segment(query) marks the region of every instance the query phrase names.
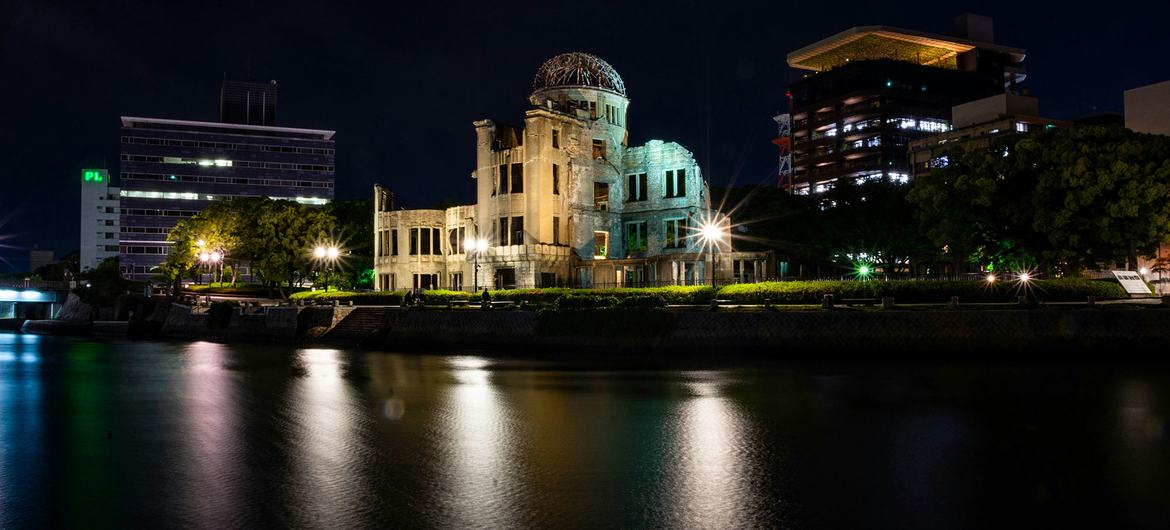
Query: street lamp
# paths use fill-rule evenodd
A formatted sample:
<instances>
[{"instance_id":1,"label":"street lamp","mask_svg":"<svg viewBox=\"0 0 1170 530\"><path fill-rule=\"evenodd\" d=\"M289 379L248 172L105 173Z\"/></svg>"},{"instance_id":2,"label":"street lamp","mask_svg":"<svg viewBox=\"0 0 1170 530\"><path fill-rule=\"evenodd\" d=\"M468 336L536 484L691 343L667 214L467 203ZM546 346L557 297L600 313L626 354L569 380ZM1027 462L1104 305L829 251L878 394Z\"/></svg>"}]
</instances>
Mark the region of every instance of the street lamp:
<instances>
[{"instance_id":1,"label":"street lamp","mask_svg":"<svg viewBox=\"0 0 1170 530\"><path fill-rule=\"evenodd\" d=\"M700 228L699 234L705 246L710 246L711 277L712 281L711 283L713 290L716 286L716 263L715 254L726 233L726 228L724 225L725 218L720 219L716 213L710 220L704 221Z\"/></svg>"},{"instance_id":2,"label":"street lamp","mask_svg":"<svg viewBox=\"0 0 1170 530\"><path fill-rule=\"evenodd\" d=\"M325 264L325 291L328 292L329 286L329 273L331 272L333 263L336 261L341 251L335 245L331 245L327 247L319 245L314 249L313 254L318 262L318 271L320 268L321 264Z\"/></svg>"},{"instance_id":3,"label":"street lamp","mask_svg":"<svg viewBox=\"0 0 1170 530\"><path fill-rule=\"evenodd\" d=\"M484 238L480 237L468 237L464 242L464 251L472 253L474 267L473 270L473 293L478 292L478 274L479 270L478 259L480 253L486 251L489 246L489 242Z\"/></svg>"}]
</instances>

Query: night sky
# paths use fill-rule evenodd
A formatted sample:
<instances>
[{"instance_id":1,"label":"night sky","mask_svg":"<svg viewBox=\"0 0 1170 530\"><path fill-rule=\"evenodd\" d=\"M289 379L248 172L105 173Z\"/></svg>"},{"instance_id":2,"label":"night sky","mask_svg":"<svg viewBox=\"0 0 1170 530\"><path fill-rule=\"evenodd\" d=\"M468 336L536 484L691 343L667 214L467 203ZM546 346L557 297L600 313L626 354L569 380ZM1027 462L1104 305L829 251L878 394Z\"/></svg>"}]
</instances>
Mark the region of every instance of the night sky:
<instances>
[{"instance_id":1,"label":"night sky","mask_svg":"<svg viewBox=\"0 0 1170 530\"><path fill-rule=\"evenodd\" d=\"M79 170L84 167L118 168L119 115L217 121L219 88L222 77L279 82L278 125L336 130L338 199L367 197L375 181L391 186L405 207L428 207L446 197L471 202L475 119L489 118L520 124L534 73L544 59L565 51L587 51L606 59L623 76L632 102L628 118L632 146L654 138L677 141L695 152L713 185L774 183L773 115L783 109L786 84L797 76L784 64L787 52L853 26L883 24L949 34L953 16L969 10L995 18L996 42L1027 49L1028 84L1040 98L1042 114L1062 119L1122 111L1122 90L1170 79L1170 47L1164 24L1170 9L1161 3L1124 2L1125 13L1108 13L1109 4L1056 2L769 2L757 4L718 2L380 2L365 7L328 2L135 2L0 0L0 145L5 155L0 192L0 271L27 269L27 248L53 249L59 257L78 248Z\"/></svg>"}]
</instances>

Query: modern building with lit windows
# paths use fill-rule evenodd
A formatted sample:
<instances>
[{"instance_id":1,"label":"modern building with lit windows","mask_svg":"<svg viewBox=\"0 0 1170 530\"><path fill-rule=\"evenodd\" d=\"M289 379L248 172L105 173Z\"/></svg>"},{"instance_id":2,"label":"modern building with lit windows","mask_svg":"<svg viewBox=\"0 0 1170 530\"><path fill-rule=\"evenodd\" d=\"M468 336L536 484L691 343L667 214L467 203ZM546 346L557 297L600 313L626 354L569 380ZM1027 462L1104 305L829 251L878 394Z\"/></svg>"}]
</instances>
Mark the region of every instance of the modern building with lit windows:
<instances>
[{"instance_id":1,"label":"modern building with lit windows","mask_svg":"<svg viewBox=\"0 0 1170 530\"><path fill-rule=\"evenodd\" d=\"M79 237L79 266L82 271L95 268L105 259L119 256L120 228L120 201L119 188L112 185L108 171L104 169L82 169L81 174L81 199Z\"/></svg>"},{"instance_id":2,"label":"modern building with lit windows","mask_svg":"<svg viewBox=\"0 0 1170 530\"><path fill-rule=\"evenodd\" d=\"M136 117L121 117L120 222L120 265L125 276L132 279L149 279L153 269L164 260L168 249L166 238L171 228L181 219L192 216L214 201L245 197L267 197L317 205L326 204L334 198L334 131L222 122L208 122ZM248 112L225 102L220 107L248 117ZM268 111L263 104L258 107L267 115L275 113L273 92ZM237 95L232 86L224 89L224 97ZM250 96L244 95L245 109ZM233 119L229 112L224 119Z\"/></svg>"},{"instance_id":3,"label":"modern building with lit windows","mask_svg":"<svg viewBox=\"0 0 1170 530\"><path fill-rule=\"evenodd\" d=\"M549 59L537 71L523 125L509 125L489 120L474 121L476 133L476 204L440 210L398 210L387 188L375 187L375 248L376 286L383 290L426 288L598 287L701 284L711 277L709 256L698 236L700 225L712 217L708 186L692 153L678 143L656 140L637 146L628 146L627 113L630 103L623 80L607 62L586 53L566 53ZM716 255L720 281L755 281L772 276L773 258L764 252L732 252L725 237Z\"/></svg>"},{"instance_id":4,"label":"modern building with lit windows","mask_svg":"<svg viewBox=\"0 0 1170 530\"><path fill-rule=\"evenodd\" d=\"M946 166L951 158L949 153L965 145L990 146L993 139L1006 135L1029 134L1068 124L1064 121L1047 118L1040 115L1038 98L1026 94L1005 93L955 106L952 110L952 130L914 140L910 144L910 155L913 177L924 175L935 169Z\"/></svg>"},{"instance_id":5,"label":"modern building with lit windows","mask_svg":"<svg viewBox=\"0 0 1170 530\"><path fill-rule=\"evenodd\" d=\"M908 147L914 140L952 130L951 111L956 105L1004 93L1024 80L1024 50L994 44L992 19L969 14L957 17L955 37L884 26L854 27L788 54L788 66L809 72L790 86L791 152L791 185L796 193L824 192L840 179L889 179L906 182L912 173Z\"/></svg>"}]
</instances>

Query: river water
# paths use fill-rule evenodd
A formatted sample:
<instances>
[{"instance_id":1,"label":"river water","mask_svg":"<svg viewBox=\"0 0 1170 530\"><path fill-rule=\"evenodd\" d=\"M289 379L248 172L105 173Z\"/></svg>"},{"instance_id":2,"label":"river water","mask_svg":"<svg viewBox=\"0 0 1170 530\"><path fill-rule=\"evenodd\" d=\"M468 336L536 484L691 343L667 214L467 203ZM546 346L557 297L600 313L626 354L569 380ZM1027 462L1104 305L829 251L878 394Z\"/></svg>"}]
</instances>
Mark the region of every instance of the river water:
<instances>
[{"instance_id":1,"label":"river water","mask_svg":"<svg viewBox=\"0 0 1170 530\"><path fill-rule=\"evenodd\" d=\"M0 333L0 527L285 527L594 528L859 527L940 528L1020 526L1163 526L1170 520L1170 452L1166 422L1170 396L1170 372L1163 367L1080 364L849 362L845 363L639 362L573 357L567 360L430 355L210 343L103 342Z\"/></svg>"}]
</instances>

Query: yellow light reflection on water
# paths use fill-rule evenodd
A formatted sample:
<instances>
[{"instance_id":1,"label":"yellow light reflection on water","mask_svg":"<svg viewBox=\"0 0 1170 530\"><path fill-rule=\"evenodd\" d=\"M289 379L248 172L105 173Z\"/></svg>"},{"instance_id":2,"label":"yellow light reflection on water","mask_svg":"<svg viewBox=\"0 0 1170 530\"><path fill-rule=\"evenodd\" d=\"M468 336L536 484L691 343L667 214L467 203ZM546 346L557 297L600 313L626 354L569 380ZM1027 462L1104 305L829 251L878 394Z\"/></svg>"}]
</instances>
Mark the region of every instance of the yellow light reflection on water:
<instances>
[{"instance_id":1,"label":"yellow light reflection on water","mask_svg":"<svg viewBox=\"0 0 1170 530\"><path fill-rule=\"evenodd\" d=\"M485 359L473 357L459 357L448 360L456 383L450 387L438 418L443 424L440 428L450 433L454 439L450 446L451 454L441 455L450 465L450 472L444 475L451 480L447 486L452 493L446 502L454 525L461 527L487 527L504 528L516 526L515 506L519 483L516 479L515 445L520 435L516 430L509 406L504 402L494 385Z\"/></svg>"},{"instance_id":2,"label":"yellow light reflection on water","mask_svg":"<svg viewBox=\"0 0 1170 530\"><path fill-rule=\"evenodd\" d=\"M675 523L688 527L705 528L724 528L736 526L744 516L754 510L752 503L756 502L756 494L743 443L751 438L746 418L736 407L733 401L723 395L720 380L716 377L701 376L699 380L686 385L692 396L679 405L675 422L677 446L672 448L673 458L670 481L674 486Z\"/></svg>"}]
</instances>

